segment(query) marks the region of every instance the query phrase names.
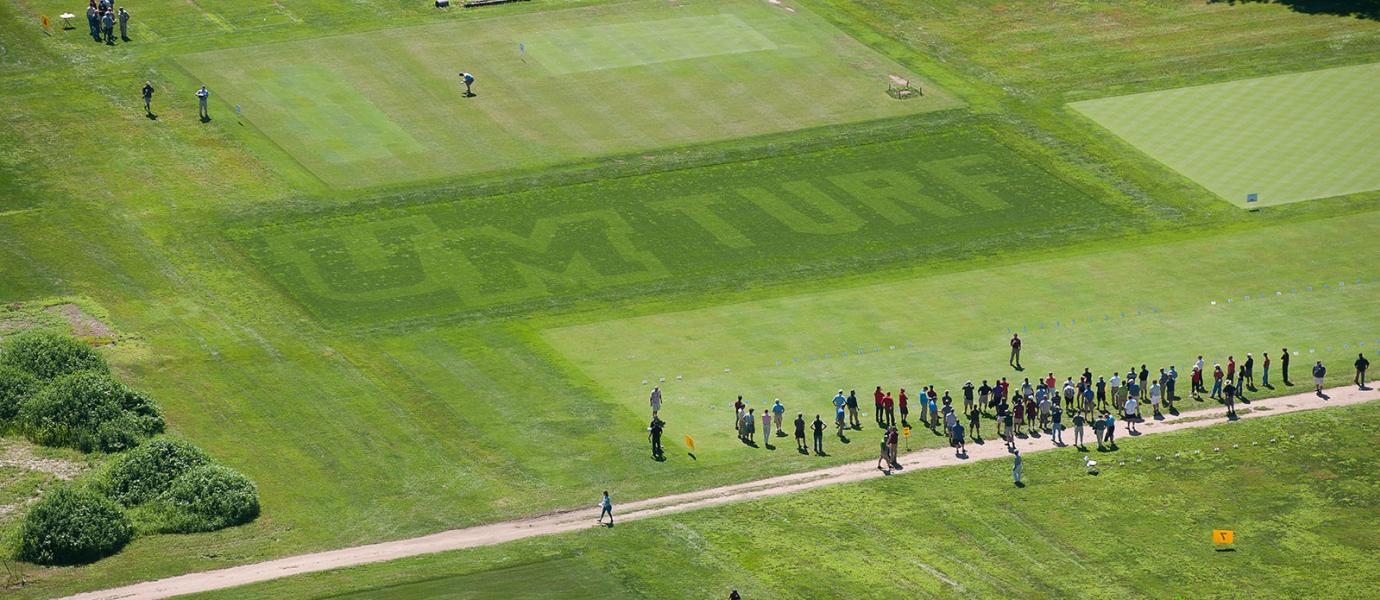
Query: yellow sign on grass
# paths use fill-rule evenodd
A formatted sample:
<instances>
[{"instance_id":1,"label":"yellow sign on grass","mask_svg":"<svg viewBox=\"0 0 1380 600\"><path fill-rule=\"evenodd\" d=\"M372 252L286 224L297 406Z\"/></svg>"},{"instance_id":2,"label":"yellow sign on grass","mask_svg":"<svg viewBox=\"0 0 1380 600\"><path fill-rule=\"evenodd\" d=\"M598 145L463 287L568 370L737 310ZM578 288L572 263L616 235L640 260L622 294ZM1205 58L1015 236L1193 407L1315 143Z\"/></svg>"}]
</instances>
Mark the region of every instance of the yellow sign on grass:
<instances>
[{"instance_id":1,"label":"yellow sign on grass","mask_svg":"<svg viewBox=\"0 0 1380 600\"><path fill-rule=\"evenodd\" d=\"M695 442L691 436L687 434L684 437L684 441L687 447L693 452L695 449Z\"/></svg>"},{"instance_id":2,"label":"yellow sign on grass","mask_svg":"<svg viewBox=\"0 0 1380 600\"><path fill-rule=\"evenodd\" d=\"M903 428L903 432L904 436L908 438L910 436L911 428L907 426Z\"/></svg>"},{"instance_id":3,"label":"yellow sign on grass","mask_svg":"<svg viewBox=\"0 0 1380 600\"><path fill-rule=\"evenodd\" d=\"M1212 532L1212 538L1215 545L1230 545L1234 543L1234 530L1226 530L1214 529Z\"/></svg>"}]
</instances>

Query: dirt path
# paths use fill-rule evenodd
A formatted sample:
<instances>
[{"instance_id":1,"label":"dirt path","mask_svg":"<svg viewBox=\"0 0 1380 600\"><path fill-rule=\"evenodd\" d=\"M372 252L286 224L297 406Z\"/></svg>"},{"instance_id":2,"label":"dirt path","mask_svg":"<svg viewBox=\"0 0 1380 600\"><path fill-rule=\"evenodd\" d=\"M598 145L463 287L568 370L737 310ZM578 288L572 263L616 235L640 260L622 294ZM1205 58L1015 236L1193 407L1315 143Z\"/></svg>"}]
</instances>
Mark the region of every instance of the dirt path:
<instances>
[{"instance_id":1,"label":"dirt path","mask_svg":"<svg viewBox=\"0 0 1380 600\"><path fill-rule=\"evenodd\" d=\"M323 571L420 555L495 544L531 537L591 528L598 513L592 494L590 507L502 523L452 530L420 537L283 558L270 561L184 575L68 597L85 600L149 600L227 588L310 572ZM727 503L779 495L882 476L875 467L875 459L862 462L616 505L617 520L625 522ZM1380 399L1380 390L1360 390L1351 386L1327 390L1328 400L1309 393L1256 401L1240 407L1242 420L1333 406L1350 405ZM985 445L969 444L967 460L957 459L950 448L934 448L902 454L903 473L973 461L1009 457L1003 444L989 440ZM1224 409L1214 408L1138 424L1143 436L1225 423ZM1054 449L1047 435L1037 438L1016 441L1023 453ZM1117 428L1118 440L1124 444L1130 439L1122 423Z\"/></svg>"}]
</instances>

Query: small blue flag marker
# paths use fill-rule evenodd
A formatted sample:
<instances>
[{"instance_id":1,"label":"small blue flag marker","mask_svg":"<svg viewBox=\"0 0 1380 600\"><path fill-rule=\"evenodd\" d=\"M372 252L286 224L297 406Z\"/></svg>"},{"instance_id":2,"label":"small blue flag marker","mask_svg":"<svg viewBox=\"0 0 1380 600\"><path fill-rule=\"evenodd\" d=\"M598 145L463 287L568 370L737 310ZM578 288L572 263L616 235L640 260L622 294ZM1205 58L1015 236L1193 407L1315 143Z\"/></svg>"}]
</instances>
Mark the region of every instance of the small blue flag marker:
<instances>
[{"instance_id":1,"label":"small blue flag marker","mask_svg":"<svg viewBox=\"0 0 1380 600\"><path fill-rule=\"evenodd\" d=\"M1248 193L1245 200L1249 203L1258 202L1258 193Z\"/></svg>"}]
</instances>

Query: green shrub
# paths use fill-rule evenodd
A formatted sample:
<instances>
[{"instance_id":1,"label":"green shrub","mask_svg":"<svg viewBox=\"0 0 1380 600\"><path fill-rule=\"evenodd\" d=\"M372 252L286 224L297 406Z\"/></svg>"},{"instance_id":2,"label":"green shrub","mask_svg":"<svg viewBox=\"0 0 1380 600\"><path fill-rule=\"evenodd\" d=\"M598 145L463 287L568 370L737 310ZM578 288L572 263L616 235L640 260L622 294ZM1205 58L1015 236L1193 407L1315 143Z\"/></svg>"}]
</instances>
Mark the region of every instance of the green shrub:
<instances>
[{"instance_id":1,"label":"green shrub","mask_svg":"<svg viewBox=\"0 0 1380 600\"><path fill-rule=\"evenodd\" d=\"M92 348L71 337L46 330L29 330L7 338L0 347L0 364L14 367L27 372L40 379L49 380L80 371L94 371L107 372L108 368L102 356Z\"/></svg>"},{"instance_id":2,"label":"green shrub","mask_svg":"<svg viewBox=\"0 0 1380 600\"><path fill-rule=\"evenodd\" d=\"M116 552L132 539L135 530L129 519L114 501L94 493L66 486L49 490L33 507L20 524L17 557L22 560L45 565L66 565L92 562Z\"/></svg>"},{"instance_id":3,"label":"green shrub","mask_svg":"<svg viewBox=\"0 0 1380 600\"><path fill-rule=\"evenodd\" d=\"M0 365L0 430L17 416L20 406L30 397L37 392L40 386L36 378L27 372L13 367Z\"/></svg>"},{"instance_id":4,"label":"green shrub","mask_svg":"<svg viewBox=\"0 0 1380 600\"><path fill-rule=\"evenodd\" d=\"M164 422L158 407L146 397L129 389L103 372L85 371L70 374L57 379L44 389L24 402L19 411L19 425L24 434L36 443L52 446L66 446L83 450L120 451L134 447L144 439L163 430Z\"/></svg>"},{"instance_id":5,"label":"green shrub","mask_svg":"<svg viewBox=\"0 0 1380 600\"><path fill-rule=\"evenodd\" d=\"M175 479L167 491L149 506L159 514L159 531L181 533L211 531L252 521L260 513L257 487L250 479L233 469L219 465L209 464L191 468Z\"/></svg>"},{"instance_id":6,"label":"green shrub","mask_svg":"<svg viewBox=\"0 0 1380 600\"><path fill-rule=\"evenodd\" d=\"M103 486L110 496L126 506L141 504L155 498L166 491L175 479L190 469L208 464L212 461L205 452L187 441L160 436L128 452L116 460L104 477Z\"/></svg>"}]
</instances>

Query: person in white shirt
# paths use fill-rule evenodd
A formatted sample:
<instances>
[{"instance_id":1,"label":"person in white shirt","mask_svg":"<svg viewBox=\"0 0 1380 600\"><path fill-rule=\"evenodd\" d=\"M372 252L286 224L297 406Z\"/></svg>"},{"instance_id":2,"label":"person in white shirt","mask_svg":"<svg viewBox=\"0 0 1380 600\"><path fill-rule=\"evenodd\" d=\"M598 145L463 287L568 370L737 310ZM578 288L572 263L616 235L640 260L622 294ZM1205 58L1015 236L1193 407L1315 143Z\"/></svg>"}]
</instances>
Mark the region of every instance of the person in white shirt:
<instances>
[{"instance_id":1,"label":"person in white shirt","mask_svg":"<svg viewBox=\"0 0 1380 600\"><path fill-rule=\"evenodd\" d=\"M657 417L662 404L662 395L659 386L655 386L650 395L650 404L653 418Z\"/></svg>"},{"instance_id":2,"label":"person in white shirt","mask_svg":"<svg viewBox=\"0 0 1380 600\"><path fill-rule=\"evenodd\" d=\"M1137 432L1135 425L1137 420L1136 416L1136 412L1138 409L1138 401L1133 397L1127 400L1125 404L1124 414L1128 427L1128 433L1133 434Z\"/></svg>"},{"instance_id":3,"label":"person in white shirt","mask_svg":"<svg viewBox=\"0 0 1380 600\"><path fill-rule=\"evenodd\" d=\"M1161 400L1161 387L1158 382L1152 382L1149 388L1149 399L1152 406L1152 412L1155 416L1159 416L1160 412L1159 408Z\"/></svg>"}]
</instances>

